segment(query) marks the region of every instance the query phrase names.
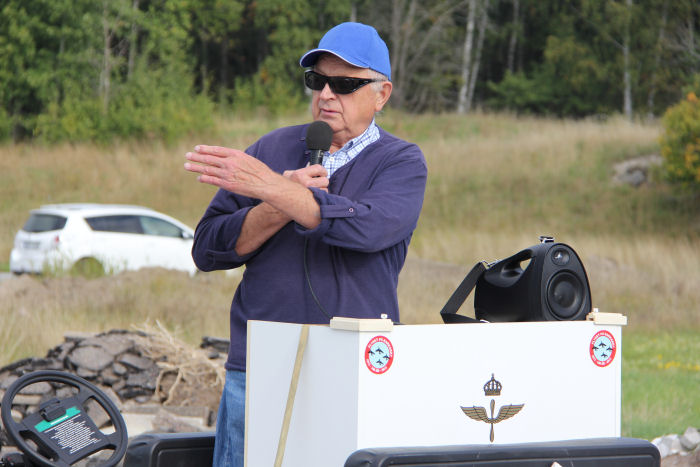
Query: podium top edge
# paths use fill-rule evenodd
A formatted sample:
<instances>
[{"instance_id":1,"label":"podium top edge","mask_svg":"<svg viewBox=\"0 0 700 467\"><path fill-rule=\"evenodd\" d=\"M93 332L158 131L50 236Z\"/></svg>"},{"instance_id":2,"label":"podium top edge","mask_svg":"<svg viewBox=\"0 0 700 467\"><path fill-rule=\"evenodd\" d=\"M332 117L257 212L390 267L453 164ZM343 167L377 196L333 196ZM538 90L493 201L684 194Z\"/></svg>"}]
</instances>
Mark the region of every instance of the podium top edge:
<instances>
[{"instance_id":1,"label":"podium top edge","mask_svg":"<svg viewBox=\"0 0 700 467\"><path fill-rule=\"evenodd\" d=\"M392 331L394 326L393 322L389 319L365 319L342 317L333 317L330 322L330 328L338 330L359 331L368 331L372 332L381 331Z\"/></svg>"},{"instance_id":2,"label":"podium top edge","mask_svg":"<svg viewBox=\"0 0 700 467\"><path fill-rule=\"evenodd\" d=\"M483 326L507 326L529 327L550 326L576 326L588 324L606 326L604 325L623 326L627 325L627 316L617 313L590 312L585 320L553 321L511 322L456 323L445 324L441 323L418 323L412 324L394 323L389 319L364 319L341 317L334 317L329 324L310 324L311 328L324 328L336 330L345 330L361 332L377 332L382 331L389 332L397 328L417 328L430 327L459 328L479 328ZM299 323L259 320L248 320L248 325L264 325L299 327L304 325Z\"/></svg>"}]
</instances>

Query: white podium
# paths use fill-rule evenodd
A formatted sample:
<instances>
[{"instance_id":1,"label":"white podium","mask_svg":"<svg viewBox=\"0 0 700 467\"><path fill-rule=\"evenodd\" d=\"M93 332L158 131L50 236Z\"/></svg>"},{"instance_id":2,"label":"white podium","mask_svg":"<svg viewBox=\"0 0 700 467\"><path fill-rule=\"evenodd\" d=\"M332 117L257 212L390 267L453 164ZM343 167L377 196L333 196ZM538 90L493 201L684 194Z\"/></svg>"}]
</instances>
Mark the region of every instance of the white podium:
<instances>
[{"instance_id":1,"label":"white podium","mask_svg":"<svg viewBox=\"0 0 700 467\"><path fill-rule=\"evenodd\" d=\"M288 467L341 466L354 450L369 447L420 446L530 442L620 436L621 392L621 327L617 325L596 325L592 321L430 325L397 325L390 331L345 331L323 326L308 326L308 339L302 360L296 356L303 325L253 321L248 323L247 393L246 404L246 466L251 467L274 466L281 434L286 435L281 465ZM295 396L287 403L296 361L300 363ZM291 411L287 429L283 429L285 414Z\"/></svg>"}]
</instances>

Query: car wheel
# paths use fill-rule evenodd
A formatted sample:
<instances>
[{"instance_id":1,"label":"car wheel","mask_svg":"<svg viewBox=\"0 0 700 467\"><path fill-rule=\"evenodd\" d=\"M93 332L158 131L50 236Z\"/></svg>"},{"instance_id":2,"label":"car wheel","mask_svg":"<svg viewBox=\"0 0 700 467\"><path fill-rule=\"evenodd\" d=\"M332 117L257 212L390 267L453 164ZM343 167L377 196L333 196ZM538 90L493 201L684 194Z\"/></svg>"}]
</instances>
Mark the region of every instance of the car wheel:
<instances>
[{"instance_id":1,"label":"car wheel","mask_svg":"<svg viewBox=\"0 0 700 467\"><path fill-rule=\"evenodd\" d=\"M76 262L73 266L71 270L72 275L84 277L89 278L93 278L100 277L105 275L104 267L97 259L93 258L82 258Z\"/></svg>"}]
</instances>

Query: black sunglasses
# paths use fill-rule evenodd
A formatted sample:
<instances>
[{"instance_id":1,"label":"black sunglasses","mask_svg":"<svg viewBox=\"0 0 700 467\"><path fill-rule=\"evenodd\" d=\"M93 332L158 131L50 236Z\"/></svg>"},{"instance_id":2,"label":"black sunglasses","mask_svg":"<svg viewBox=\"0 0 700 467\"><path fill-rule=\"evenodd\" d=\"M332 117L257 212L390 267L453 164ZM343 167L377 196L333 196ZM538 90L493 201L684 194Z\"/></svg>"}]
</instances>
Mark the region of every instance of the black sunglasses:
<instances>
[{"instance_id":1,"label":"black sunglasses","mask_svg":"<svg viewBox=\"0 0 700 467\"><path fill-rule=\"evenodd\" d=\"M305 85L310 89L316 91L321 91L325 86L328 83L332 92L336 94L349 94L366 85L372 82L385 81L381 79L375 79L359 78L336 76L326 76L310 70L305 72Z\"/></svg>"}]
</instances>

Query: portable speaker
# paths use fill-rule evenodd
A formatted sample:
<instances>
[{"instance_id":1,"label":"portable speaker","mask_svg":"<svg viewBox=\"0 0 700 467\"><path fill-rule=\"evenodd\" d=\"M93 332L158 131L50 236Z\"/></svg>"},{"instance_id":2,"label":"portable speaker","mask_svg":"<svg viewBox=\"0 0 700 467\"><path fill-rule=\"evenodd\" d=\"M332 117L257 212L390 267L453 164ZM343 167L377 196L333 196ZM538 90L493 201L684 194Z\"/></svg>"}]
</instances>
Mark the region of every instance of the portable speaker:
<instances>
[{"instance_id":1,"label":"portable speaker","mask_svg":"<svg viewBox=\"0 0 700 467\"><path fill-rule=\"evenodd\" d=\"M583 320L591 310L591 297L588 279L583 264L574 250L568 245L554 242L552 237L543 237L541 243L525 249L510 257L490 265L477 281L474 299L475 315L477 319L495 322L528 321L560 321ZM523 268L525 261L530 262Z\"/></svg>"}]
</instances>

